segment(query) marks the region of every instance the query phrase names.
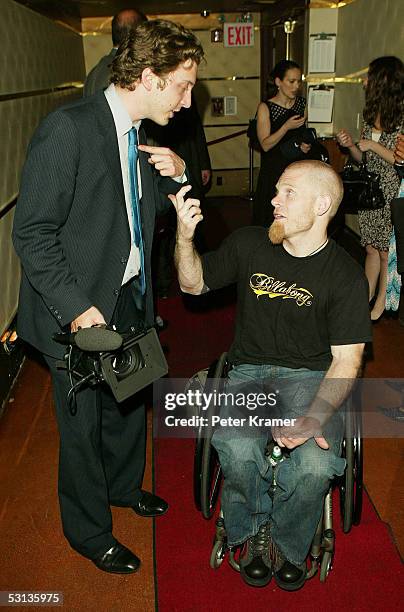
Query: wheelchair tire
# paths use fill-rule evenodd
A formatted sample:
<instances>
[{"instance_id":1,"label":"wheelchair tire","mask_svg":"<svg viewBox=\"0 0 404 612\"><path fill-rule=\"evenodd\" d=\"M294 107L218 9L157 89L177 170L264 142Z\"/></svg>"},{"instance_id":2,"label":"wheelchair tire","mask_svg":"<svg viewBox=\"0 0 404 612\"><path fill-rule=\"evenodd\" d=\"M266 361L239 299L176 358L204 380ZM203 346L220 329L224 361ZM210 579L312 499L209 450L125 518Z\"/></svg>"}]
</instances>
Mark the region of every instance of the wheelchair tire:
<instances>
[{"instance_id":1,"label":"wheelchair tire","mask_svg":"<svg viewBox=\"0 0 404 612\"><path fill-rule=\"evenodd\" d=\"M320 582L323 583L325 582L327 577L329 573L332 568L332 564L333 556L331 552L327 551L326 550L323 554L320 567Z\"/></svg>"},{"instance_id":2,"label":"wheelchair tire","mask_svg":"<svg viewBox=\"0 0 404 612\"><path fill-rule=\"evenodd\" d=\"M203 444L204 440L199 429L197 435L195 442L194 460L193 477L193 489L194 503L196 507L200 512L201 508L201 482L202 460Z\"/></svg>"},{"instance_id":3,"label":"wheelchair tire","mask_svg":"<svg viewBox=\"0 0 404 612\"><path fill-rule=\"evenodd\" d=\"M193 491L194 503L197 510L201 511L201 498L202 476L202 460L205 437L205 432L204 427L200 425L197 431L195 442L193 473ZM214 377L216 370L218 361L217 360L211 364L207 372L207 380Z\"/></svg>"},{"instance_id":4,"label":"wheelchair tire","mask_svg":"<svg viewBox=\"0 0 404 612\"><path fill-rule=\"evenodd\" d=\"M201 481L201 510L204 517L209 520L213 515L219 494L222 477L222 471L217 453L211 443L211 439L214 433L213 428L209 426L205 432L206 436L203 442L202 460ZM224 376L227 363L227 354L223 353L219 358L217 362L213 378L210 386L209 391L213 393L219 393L223 385ZM215 406L213 405L209 407L207 414L208 422L211 423L211 419Z\"/></svg>"},{"instance_id":5,"label":"wheelchair tire","mask_svg":"<svg viewBox=\"0 0 404 612\"><path fill-rule=\"evenodd\" d=\"M210 559L210 567L213 569L218 569L221 565L225 557L227 547L224 541L217 540L214 544L211 554Z\"/></svg>"},{"instance_id":6,"label":"wheelchair tire","mask_svg":"<svg viewBox=\"0 0 404 612\"><path fill-rule=\"evenodd\" d=\"M345 437L343 443L343 451L342 455L346 461L346 467L345 472L341 479L340 488L340 506L343 532L348 533L352 527L353 519L354 497L354 472L355 468L354 461L353 417L352 410L349 409L346 414L346 426Z\"/></svg>"},{"instance_id":7,"label":"wheelchair tire","mask_svg":"<svg viewBox=\"0 0 404 612\"><path fill-rule=\"evenodd\" d=\"M353 514L353 523L356 527L360 523L362 511L363 493L363 458L362 435L362 417L360 409L360 404L357 404L355 412L355 426L354 449L354 478L355 494Z\"/></svg>"}]
</instances>

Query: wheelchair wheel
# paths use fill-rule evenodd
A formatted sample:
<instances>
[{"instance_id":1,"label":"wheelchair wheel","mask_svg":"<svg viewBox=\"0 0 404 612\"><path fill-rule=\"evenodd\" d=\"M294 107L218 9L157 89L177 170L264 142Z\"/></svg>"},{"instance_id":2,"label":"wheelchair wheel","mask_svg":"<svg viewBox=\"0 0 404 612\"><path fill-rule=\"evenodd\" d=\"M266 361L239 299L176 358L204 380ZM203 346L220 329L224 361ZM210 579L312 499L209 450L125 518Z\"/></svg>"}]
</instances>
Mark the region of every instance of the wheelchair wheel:
<instances>
[{"instance_id":1,"label":"wheelchair wheel","mask_svg":"<svg viewBox=\"0 0 404 612\"><path fill-rule=\"evenodd\" d=\"M320 567L320 582L324 583L329 573L332 568L332 560L333 556L331 552L327 551L326 550L323 554Z\"/></svg>"},{"instance_id":2,"label":"wheelchair wheel","mask_svg":"<svg viewBox=\"0 0 404 612\"><path fill-rule=\"evenodd\" d=\"M201 511L201 487L202 465L202 458L204 439L204 434L202 425L200 425L196 434L194 455L193 478L193 488L194 502L197 510ZM197 375L196 374L190 382L189 388L191 388L194 379ZM209 376L210 371L206 370L206 376ZM214 367L212 367L211 375L213 375ZM200 371L204 374L205 374L205 371Z\"/></svg>"},{"instance_id":3,"label":"wheelchair wheel","mask_svg":"<svg viewBox=\"0 0 404 612\"><path fill-rule=\"evenodd\" d=\"M194 502L197 510L201 511L201 499L202 477L202 460L206 429L201 424L198 429L196 434L194 455L193 478L193 490ZM218 363L218 361L214 361L210 367L200 371L191 378L186 388L194 388L200 391L204 391L208 390L205 388L208 383L208 379L214 378ZM200 416L201 411L200 411L198 416Z\"/></svg>"},{"instance_id":4,"label":"wheelchair wheel","mask_svg":"<svg viewBox=\"0 0 404 612\"><path fill-rule=\"evenodd\" d=\"M221 565L225 557L227 549L227 546L225 542L219 540L215 542L212 550L210 558L210 567L213 569L218 569Z\"/></svg>"},{"instance_id":5,"label":"wheelchair wheel","mask_svg":"<svg viewBox=\"0 0 404 612\"><path fill-rule=\"evenodd\" d=\"M218 456L211 443L211 439L213 435L213 429L209 426L205 432L206 436L203 442L202 460L201 481L201 510L204 518L210 519L214 512L220 489L222 477L222 472ZM224 378L227 361L227 354L223 353L218 360L216 366L213 379L208 386L211 393L220 393L224 383ZM207 417L210 424L215 407L216 406L212 405L208 408Z\"/></svg>"},{"instance_id":6,"label":"wheelchair wheel","mask_svg":"<svg viewBox=\"0 0 404 612\"><path fill-rule=\"evenodd\" d=\"M362 435L362 418L360 408L360 404L356 402L355 419L354 455L354 462L355 494L353 514L353 523L355 526L359 525L361 519L363 495L363 458Z\"/></svg>"},{"instance_id":7,"label":"wheelchair wheel","mask_svg":"<svg viewBox=\"0 0 404 612\"><path fill-rule=\"evenodd\" d=\"M193 486L194 502L197 510L201 511L201 481L202 459L203 446L204 440L202 436L201 427L198 429L197 436L195 442L194 460L193 479Z\"/></svg>"},{"instance_id":8,"label":"wheelchair wheel","mask_svg":"<svg viewBox=\"0 0 404 612\"><path fill-rule=\"evenodd\" d=\"M342 522L342 526L344 533L348 533L352 526L353 519L354 497L354 450L353 427L353 417L352 410L348 409L346 413L345 437L343 441L342 451L342 455L346 460L346 467L344 475L342 477L340 487L340 506Z\"/></svg>"}]
</instances>

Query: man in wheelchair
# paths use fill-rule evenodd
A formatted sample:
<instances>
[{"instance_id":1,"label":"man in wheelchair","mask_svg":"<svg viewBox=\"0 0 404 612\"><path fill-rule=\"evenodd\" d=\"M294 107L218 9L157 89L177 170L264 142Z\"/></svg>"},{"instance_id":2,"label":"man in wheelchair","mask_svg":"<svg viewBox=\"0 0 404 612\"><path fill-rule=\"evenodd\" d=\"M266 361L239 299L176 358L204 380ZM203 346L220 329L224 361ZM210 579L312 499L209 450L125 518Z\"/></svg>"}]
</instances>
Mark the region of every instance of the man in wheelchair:
<instances>
[{"instance_id":1,"label":"man in wheelchair","mask_svg":"<svg viewBox=\"0 0 404 612\"><path fill-rule=\"evenodd\" d=\"M190 187L183 187L176 196L170 196L178 215L177 242L175 255L181 290L196 295L237 282L238 298L235 338L229 352L230 370L227 390L235 385L261 382L281 391L280 409L283 416L295 419L294 426L272 426L272 438L290 454L277 468L277 486L273 495L269 494L272 472L264 452L270 430L252 432L250 427L224 428L215 430L212 442L218 452L224 476L221 503L229 546L242 546L239 560L241 575L246 583L253 586L265 586L273 576L280 587L291 591L303 586L306 575L306 559L322 510L322 504L332 478L344 472L345 462L340 456L343 433L343 419L338 409L348 395L360 368L365 343L371 339L367 281L360 266L332 240L327 238L327 226L337 211L343 192L341 180L331 167L319 161L304 161L291 164L280 177L273 202L275 219L269 230L259 227L243 227L227 237L218 250L199 257L192 243L195 227L202 218L198 200L185 197Z\"/></svg>"}]
</instances>

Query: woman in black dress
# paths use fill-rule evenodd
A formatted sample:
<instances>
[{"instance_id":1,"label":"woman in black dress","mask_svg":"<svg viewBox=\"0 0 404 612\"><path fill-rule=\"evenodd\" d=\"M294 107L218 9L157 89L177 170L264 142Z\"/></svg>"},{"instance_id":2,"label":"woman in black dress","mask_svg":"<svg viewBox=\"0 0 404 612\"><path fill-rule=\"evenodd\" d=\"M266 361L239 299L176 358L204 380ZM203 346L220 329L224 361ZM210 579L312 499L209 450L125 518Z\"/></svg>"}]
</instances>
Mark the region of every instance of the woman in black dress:
<instances>
[{"instance_id":1,"label":"woman in black dress","mask_svg":"<svg viewBox=\"0 0 404 612\"><path fill-rule=\"evenodd\" d=\"M298 95L301 86L302 72L298 64L289 60L281 60L272 70L268 83L268 100L259 104L257 112L257 134L262 150L260 170L253 208L253 225L269 226L273 220L273 209L271 201L275 194L277 181L284 170L291 162L282 152L282 145L300 135L306 120L306 100ZM311 145L302 142L299 146L301 154L305 155L310 151Z\"/></svg>"}]
</instances>

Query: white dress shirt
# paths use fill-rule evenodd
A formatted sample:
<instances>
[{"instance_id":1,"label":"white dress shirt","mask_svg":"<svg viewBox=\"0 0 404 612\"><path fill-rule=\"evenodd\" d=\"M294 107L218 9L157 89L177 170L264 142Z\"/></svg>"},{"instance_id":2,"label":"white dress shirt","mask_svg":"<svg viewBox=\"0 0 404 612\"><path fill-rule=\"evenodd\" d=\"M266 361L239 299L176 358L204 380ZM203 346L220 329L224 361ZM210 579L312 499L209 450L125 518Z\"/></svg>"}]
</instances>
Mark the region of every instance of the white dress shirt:
<instances>
[{"instance_id":1,"label":"white dress shirt","mask_svg":"<svg viewBox=\"0 0 404 612\"><path fill-rule=\"evenodd\" d=\"M135 127L138 133L142 121L133 123L126 109L118 95L113 83L103 92L110 107L114 121L117 135L124 192L127 214L131 237L131 247L129 256L122 281L122 285L126 283L132 278L139 274L140 268L140 253L134 242L134 234L130 188L129 177L128 150L128 134L132 127ZM139 201L142 196L142 190L139 163L139 159L137 162L137 170Z\"/></svg>"},{"instance_id":2,"label":"white dress shirt","mask_svg":"<svg viewBox=\"0 0 404 612\"><path fill-rule=\"evenodd\" d=\"M127 214L131 237L131 247L129 256L124 275L122 281L122 285L126 283L132 278L139 274L141 264L139 251L134 242L134 234L129 176L128 151L128 134L132 127L135 127L138 133L142 121L133 123L125 107L116 91L114 84L110 84L104 93L112 113L115 125L117 135L124 192ZM137 163L138 193L140 201L142 195L142 188L139 159L138 158ZM184 183L187 181L185 170L181 177L174 177L175 182Z\"/></svg>"}]
</instances>

